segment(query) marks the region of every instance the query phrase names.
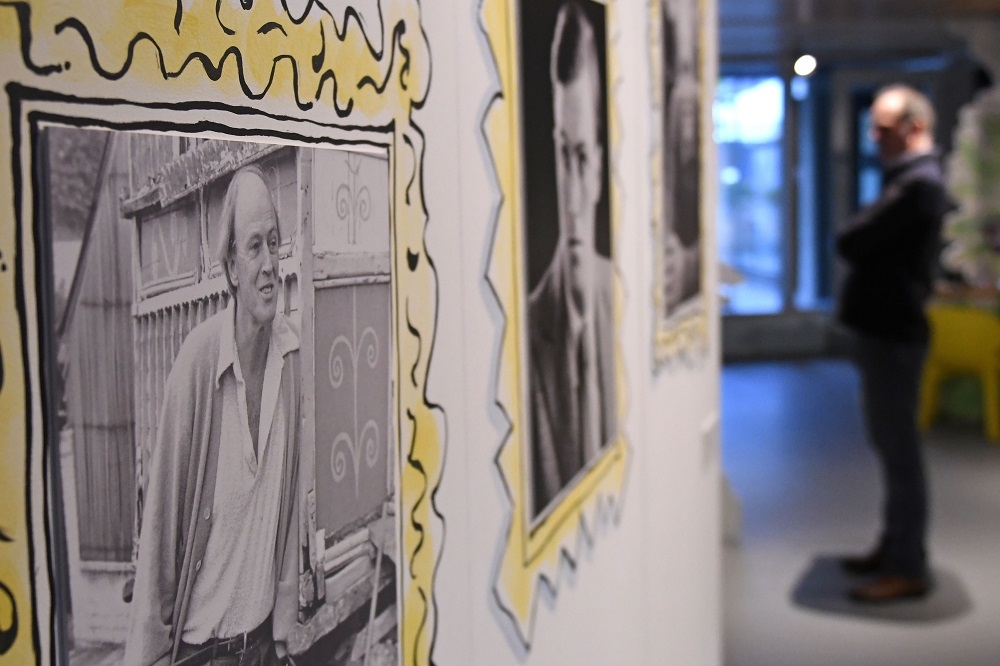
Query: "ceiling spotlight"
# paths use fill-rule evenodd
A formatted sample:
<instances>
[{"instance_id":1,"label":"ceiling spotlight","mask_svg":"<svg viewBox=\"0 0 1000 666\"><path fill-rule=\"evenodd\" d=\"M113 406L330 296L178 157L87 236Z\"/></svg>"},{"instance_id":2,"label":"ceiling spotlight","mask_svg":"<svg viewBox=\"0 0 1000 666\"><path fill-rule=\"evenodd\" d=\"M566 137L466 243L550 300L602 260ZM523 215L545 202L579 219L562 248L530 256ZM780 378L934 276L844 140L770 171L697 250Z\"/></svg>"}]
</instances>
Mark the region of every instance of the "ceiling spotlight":
<instances>
[{"instance_id":1,"label":"ceiling spotlight","mask_svg":"<svg viewBox=\"0 0 1000 666\"><path fill-rule=\"evenodd\" d=\"M794 64L794 71L797 75L805 77L811 75L815 70L817 65L817 61L815 57L811 55L806 54L799 57Z\"/></svg>"}]
</instances>

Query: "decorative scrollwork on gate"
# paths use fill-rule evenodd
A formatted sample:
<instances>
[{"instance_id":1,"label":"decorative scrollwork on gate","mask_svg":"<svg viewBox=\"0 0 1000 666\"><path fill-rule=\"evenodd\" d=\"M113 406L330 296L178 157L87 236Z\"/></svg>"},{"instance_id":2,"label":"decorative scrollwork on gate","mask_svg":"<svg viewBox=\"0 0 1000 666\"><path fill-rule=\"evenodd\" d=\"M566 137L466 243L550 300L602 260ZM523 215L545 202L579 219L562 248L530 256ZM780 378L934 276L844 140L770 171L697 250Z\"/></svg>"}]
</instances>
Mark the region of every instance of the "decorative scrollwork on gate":
<instances>
[{"instance_id":1,"label":"decorative scrollwork on gate","mask_svg":"<svg viewBox=\"0 0 1000 666\"><path fill-rule=\"evenodd\" d=\"M332 443L330 464L334 481L339 482L345 478L350 468L354 474L355 496L360 494L359 482L362 457L368 468L374 467L378 460L381 438L380 428L374 420L369 419L362 426L358 414L358 397L359 375L365 365L372 371L376 370L380 347L377 332L371 327L366 327L359 336L357 332L357 297L355 293L353 312L353 340L344 335L338 336L331 345L328 360L328 377L332 388L336 390L342 388L347 372L345 362L351 363L353 400L352 421L348 428L336 435Z\"/></svg>"},{"instance_id":2,"label":"decorative scrollwork on gate","mask_svg":"<svg viewBox=\"0 0 1000 666\"><path fill-rule=\"evenodd\" d=\"M347 182L340 185L337 190L336 202L338 218L347 222L347 242L352 245L357 244L357 231L359 223L368 220L371 214L371 195L367 185L358 185L359 172L363 161L359 154L348 154L347 161L348 175Z\"/></svg>"}]
</instances>

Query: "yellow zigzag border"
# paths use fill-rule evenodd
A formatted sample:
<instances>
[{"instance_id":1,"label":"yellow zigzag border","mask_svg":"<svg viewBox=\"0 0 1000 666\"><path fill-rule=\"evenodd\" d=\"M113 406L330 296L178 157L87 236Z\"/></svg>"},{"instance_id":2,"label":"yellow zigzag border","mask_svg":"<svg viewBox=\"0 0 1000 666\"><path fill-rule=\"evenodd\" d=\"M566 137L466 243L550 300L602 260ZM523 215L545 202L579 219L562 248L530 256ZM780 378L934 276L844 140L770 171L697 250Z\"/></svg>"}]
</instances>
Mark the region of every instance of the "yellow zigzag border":
<instances>
[{"instance_id":1,"label":"yellow zigzag border","mask_svg":"<svg viewBox=\"0 0 1000 666\"><path fill-rule=\"evenodd\" d=\"M603 517L616 516L620 508L630 453L626 439L621 432L584 476L576 481L540 525L531 525L527 457L529 423L524 392L526 384L524 325L525 300L522 205L523 157L516 137L521 136L518 64L517 0L484 0L481 9L483 26L495 59L500 89L485 114L483 125L501 194L488 276L506 319L498 364L496 400L509 418L509 430L496 459L510 502L510 520L494 585L495 600L510 619L521 645L530 649L538 594L543 580L555 593L559 586L559 567L562 557L575 564L583 538L589 538L592 526ZM607 51L610 161L612 249L614 254L623 228L621 217L622 194L616 165L621 139L621 125L615 102L614 83L619 80L619 65L613 49L617 23L614 2L607 4ZM616 378L619 424L625 423L627 385L620 345L625 293L616 266L614 296Z\"/></svg>"},{"instance_id":2,"label":"yellow zigzag border","mask_svg":"<svg viewBox=\"0 0 1000 666\"><path fill-rule=\"evenodd\" d=\"M430 50L417 0L381 0L365 4L378 10L378 22L349 7L336 17L319 1L309 0L298 18L273 0L231 2L206 0L107 0L87 5L67 0L0 1L0 64L9 97L24 89L60 99L60 106L114 101L160 121L183 114L231 114L237 134L261 126L317 137L382 134L391 148L394 294L396 421L400 450L401 650L404 664L430 664L437 630L434 579L444 539L444 522L433 501L444 466L446 429L443 410L426 399L425 386L436 333L437 299L436 271L423 242L428 218L423 197L424 137L411 115L424 104L431 80ZM3 364L0 406L0 526L6 539L0 542L0 581L9 587L21 628L2 656L20 664L52 660L50 638L45 525L41 396L37 348L39 295L34 291L30 147L24 147L23 118L11 116L12 103L0 105L0 154L23 171L22 190L17 192L9 168L0 179L0 353ZM0 615L0 627L10 627L7 615ZM25 238L18 247L18 220Z\"/></svg>"}]
</instances>

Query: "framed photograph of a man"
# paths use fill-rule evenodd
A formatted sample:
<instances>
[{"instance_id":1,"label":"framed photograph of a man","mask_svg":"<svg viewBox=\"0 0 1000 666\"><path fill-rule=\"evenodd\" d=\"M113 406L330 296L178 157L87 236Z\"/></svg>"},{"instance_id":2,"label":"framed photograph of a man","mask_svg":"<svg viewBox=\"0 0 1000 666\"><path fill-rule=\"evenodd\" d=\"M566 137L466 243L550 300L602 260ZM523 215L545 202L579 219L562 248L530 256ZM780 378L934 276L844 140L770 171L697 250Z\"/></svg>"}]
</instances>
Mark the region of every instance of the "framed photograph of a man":
<instances>
[{"instance_id":1,"label":"framed photograph of a man","mask_svg":"<svg viewBox=\"0 0 1000 666\"><path fill-rule=\"evenodd\" d=\"M611 249L605 6L588 0L563 2L526 2L521 4L521 53L524 165L524 244L526 257L528 402L534 516L540 515L579 474L585 470L617 433L615 378L613 280Z\"/></svg>"},{"instance_id":2,"label":"framed photograph of a man","mask_svg":"<svg viewBox=\"0 0 1000 666\"><path fill-rule=\"evenodd\" d=\"M209 664L229 654L244 663L269 664L290 654L301 664L399 663L397 443L392 413L393 353L390 242L389 159L379 144L318 148L284 142L246 141L196 134L143 132L40 123L35 151L43 200L36 226L46 248L42 265L53 295L45 319L51 323L59 370L49 398L58 408L59 464L68 584L80 646L99 633L102 645L70 650L70 664Z\"/></svg>"},{"instance_id":3,"label":"framed photograph of a man","mask_svg":"<svg viewBox=\"0 0 1000 666\"><path fill-rule=\"evenodd\" d=\"M0 299L0 501L0 651L18 663L129 664L268 663L287 653L298 666L432 662L439 619L435 583L444 546L445 518L436 498L446 464L447 409L427 399L427 381L437 345L439 290L436 262L425 243L434 171L435 133L422 130L432 78L430 35L418 0L347 3L333 10L320 2L198 2L101 0L99 12L87 3L6 3L0 37L4 104L0 113L0 280L7 296Z\"/></svg>"},{"instance_id":4,"label":"framed photograph of a man","mask_svg":"<svg viewBox=\"0 0 1000 666\"><path fill-rule=\"evenodd\" d=\"M511 509L494 584L495 600L523 646L530 644L537 601L543 586L557 594L564 564L575 565L601 522L617 519L626 485L629 451L624 429L628 407L621 388L627 384L620 342L625 297L616 265L616 250L621 232L621 182L614 176L620 145L619 115L612 93L619 76L615 4L596 0L487 0L483 5L484 26L495 57L500 90L484 114L483 125L502 198L486 277L506 320L497 360L496 402L510 418L511 429L497 451L496 464Z\"/></svg>"},{"instance_id":5,"label":"framed photograph of a man","mask_svg":"<svg viewBox=\"0 0 1000 666\"><path fill-rule=\"evenodd\" d=\"M652 92L655 105L653 170L654 175L653 202L655 270L654 299L655 344L657 360L662 361L681 351L705 342L707 328L702 289L704 278L702 195L703 96L702 83L702 9L700 0L652 0L650 16L652 39Z\"/></svg>"}]
</instances>

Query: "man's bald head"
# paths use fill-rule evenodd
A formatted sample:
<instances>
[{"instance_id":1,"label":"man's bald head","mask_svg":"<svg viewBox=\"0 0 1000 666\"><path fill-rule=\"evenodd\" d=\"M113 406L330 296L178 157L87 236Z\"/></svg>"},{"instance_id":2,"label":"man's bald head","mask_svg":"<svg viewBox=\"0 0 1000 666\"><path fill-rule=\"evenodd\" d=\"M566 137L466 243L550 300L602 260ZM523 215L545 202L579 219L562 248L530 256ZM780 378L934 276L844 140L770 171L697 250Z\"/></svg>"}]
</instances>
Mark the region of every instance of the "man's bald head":
<instances>
[{"instance_id":1,"label":"man's bald head","mask_svg":"<svg viewBox=\"0 0 1000 666\"><path fill-rule=\"evenodd\" d=\"M928 133L933 134L935 128L936 116L933 106L927 96L910 86L902 84L893 84L880 89L875 96L876 100L885 96L898 111L900 120L912 123L918 126Z\"/></svg>"},{"instance_id":2,"label":"man's bald head","mask_svg":"<svg viewBox=\"0 0 1000 666\"><path fill-rule=\"evenodd\" d=\"M932 148L935 119L934 107L926 96L914 88L901 84L893 84L878 91L871 109L871 131L873 140L878 144L880 158L885 162L893 160L908 152L926 152Z\"/></svg>"},{"instance_id":3,"label":"man's bald head","mask_svg":"<svg viewBox=\"0 0 1000 666\"><path fill-rule=\"evenodd\" d=\"M249 165L241 168L233 175L226 192L220 216L219 235L216 245L215 256L223 267L230 293L236 295L236 286L229 271L228 264L236 251L236 244L238 209L240 202L246 203L248 197L265 201L275 222L278 218L278 212L269 191L264 173L258 165Z\"/></svg>"}]
</instances>

